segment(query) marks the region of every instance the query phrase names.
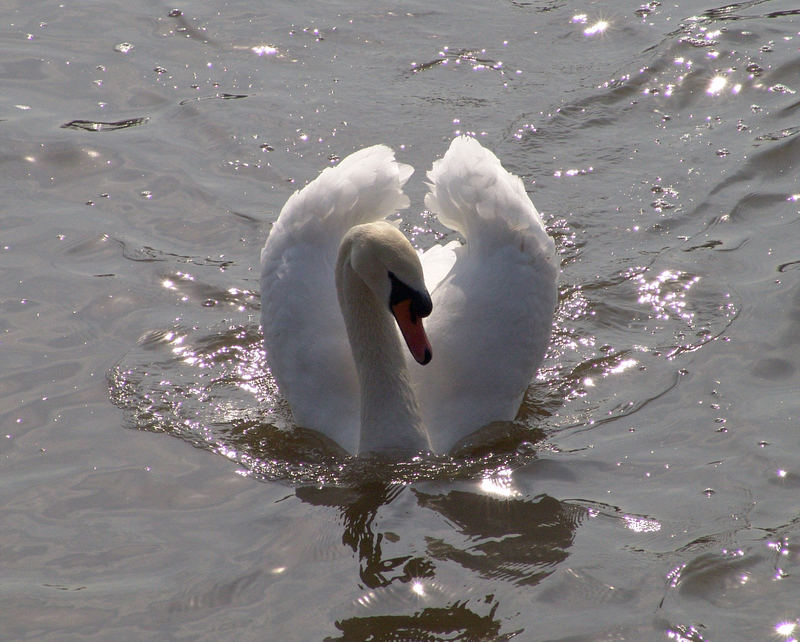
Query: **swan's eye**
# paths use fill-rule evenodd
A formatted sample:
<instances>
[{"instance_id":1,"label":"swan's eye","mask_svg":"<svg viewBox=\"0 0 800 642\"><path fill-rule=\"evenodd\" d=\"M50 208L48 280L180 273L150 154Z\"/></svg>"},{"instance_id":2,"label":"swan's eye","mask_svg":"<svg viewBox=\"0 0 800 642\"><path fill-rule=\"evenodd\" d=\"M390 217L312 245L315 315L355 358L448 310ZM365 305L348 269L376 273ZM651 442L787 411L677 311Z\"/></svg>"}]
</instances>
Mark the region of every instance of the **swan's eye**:
<instances>
[{"instance_id":1,"label":"swan's eye","mask_svg":"<svg viewBox=\"0 0 800 642\"><path fill-rule=\"evenodd\" d=\"M412 323L415 323L418 318L423 318L429 316L432 310L432 302L427 291L418 291L410 287L396 277L392 272L387 272L391 283L391 290L389 302L390 309L401 301L410 300L410 311Z\"/></svg>"}]
</instances>

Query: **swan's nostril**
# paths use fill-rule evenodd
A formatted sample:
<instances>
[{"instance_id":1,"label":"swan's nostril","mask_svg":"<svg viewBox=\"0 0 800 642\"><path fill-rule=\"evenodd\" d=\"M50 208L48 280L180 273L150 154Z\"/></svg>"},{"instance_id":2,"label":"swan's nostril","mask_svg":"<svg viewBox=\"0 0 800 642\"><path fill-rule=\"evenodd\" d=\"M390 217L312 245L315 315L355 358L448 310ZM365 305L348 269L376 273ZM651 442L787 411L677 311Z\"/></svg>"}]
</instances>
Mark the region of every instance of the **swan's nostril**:
<instances>
[{"instance_id":1,"label":"swan's nostril","mask_svg":"<svg viewBox=\"0 0 800 642\"><path fill-rule=\"evenodd\" d=\"M431 361L432 357L432 353L430 349L426 347L424 355L423 360L419 362L422 365L426 365Z\"/></svg>"}]
</instances>

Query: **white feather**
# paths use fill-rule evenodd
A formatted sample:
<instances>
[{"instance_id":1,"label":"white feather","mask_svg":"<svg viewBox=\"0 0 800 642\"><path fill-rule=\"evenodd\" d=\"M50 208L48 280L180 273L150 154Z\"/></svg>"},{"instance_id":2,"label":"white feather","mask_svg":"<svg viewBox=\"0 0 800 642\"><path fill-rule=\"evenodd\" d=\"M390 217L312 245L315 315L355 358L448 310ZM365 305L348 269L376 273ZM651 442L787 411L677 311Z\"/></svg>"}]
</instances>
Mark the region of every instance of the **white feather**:
<instances>
[{"instance_id":1,"label":"white feather","mask_svg":"<svg viewBox=\"0 0 800 642\"><path fill-rule=\"evenodd\" d=\"M495 155L470 137L455 138L443 159L436 161L428 175L430 191L425 200L427 207L446 225L462 233L467 244L455 251L457 258L451 271L432 293L434 311L426 326L435 357L426 368L416 367L413 378L424 421L435 451L448 451L455 443L488 422L514 419L527 389L544 355L549 340L557 292L556 287L557 269L554 245L520 179L505 170Z\"/></svg>"},{"instance_id":2,"label":"white feather","mask_svg":"<svg viewBox=\"0 0 800 642\"><path fill-rule=\"evenodd\" d=\"M359 391L355 369L335 289L334 270L338 248L343 235L354 225L380 220L408 206L409 201L401 189L413 172L413 167L397 163L390 147L378 145L351 154L334 167L327 168L313 181L288 199L271 231L261 254L261 319L269 365L281 391L291 406L296 424L323 432L350 452L357 453L359 428Z\"/></svg>"}]
</instances>

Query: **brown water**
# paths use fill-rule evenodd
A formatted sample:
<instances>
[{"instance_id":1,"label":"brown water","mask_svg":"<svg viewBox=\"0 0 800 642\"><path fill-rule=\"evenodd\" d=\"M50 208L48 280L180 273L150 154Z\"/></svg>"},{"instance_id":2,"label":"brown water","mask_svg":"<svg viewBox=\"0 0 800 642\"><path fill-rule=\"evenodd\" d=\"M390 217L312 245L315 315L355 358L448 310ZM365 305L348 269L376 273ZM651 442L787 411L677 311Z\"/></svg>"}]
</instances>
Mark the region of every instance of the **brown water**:
<instances>
[{"instance_id":1,"label":"brown water","mask_svg":"<svg viewBox=\"0 0 800 642\"><path fill-rule=\"evenodd\" d=\"M790 640L800 635L800 401L800 137L800 11L792 0L752 1L715 8L694 3L402 3L226 3L182 8L154 3L24 3L6 2L0 30L0 166L4 199L0 221L0 586L2 639L471 640ZM563 266L553 344L515 424L497 427L493 440L456 455L381 467L340 456L333 447L296 430L269 374L258 327L258 252L285 199L326 165L365 145L385 142L417 169L404 219L418 246L428 247L443 234L423 210L423 174L457 132L472 132L524 180L556 241Z\"/></svg>"}]
</instances>

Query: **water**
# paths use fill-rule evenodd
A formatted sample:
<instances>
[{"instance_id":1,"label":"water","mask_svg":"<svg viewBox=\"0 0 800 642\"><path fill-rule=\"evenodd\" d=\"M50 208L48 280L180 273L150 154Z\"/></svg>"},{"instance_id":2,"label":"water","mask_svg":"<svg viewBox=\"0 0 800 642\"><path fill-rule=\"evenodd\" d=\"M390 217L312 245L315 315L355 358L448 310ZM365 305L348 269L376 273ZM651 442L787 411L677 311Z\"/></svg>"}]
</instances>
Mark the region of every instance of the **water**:
<instances>
[{"instance_id":1,"label":"water","mask_svg":"<svg viewBox=\"0 0 800 642\"><path fill-rule=\"evenodd\" d=\"M0 35L3 204L0 238L0 420L3 637L7 639L472 640L716 640L791 639L798 636L798 387L800 292L798 147L800 12L792 2L775 0L711 7L691 4L438 3L408 3L392 8L372 3L229 3L182 9L155 3L6 3ZM501 427L494 441L455 455L379 469L343 456L330 444L291 430L288 411L266 369L258 332L258 252L284 200L326 165L362 146L384 141L416 169L404 224L420 248L449 237L423 212L424 172L459 131L475 134L524 180L554 237L561 258L560 299L551 349L514 425Z\"/></svg>"}]
</instances>

